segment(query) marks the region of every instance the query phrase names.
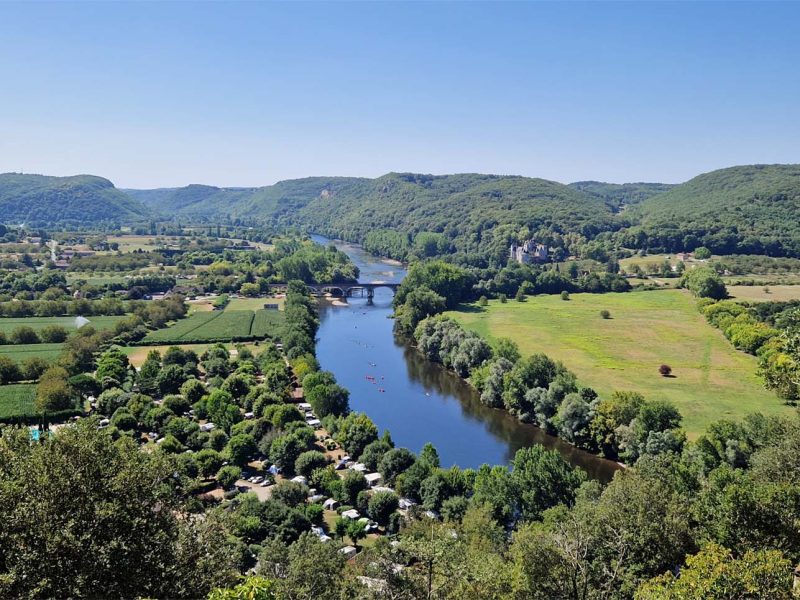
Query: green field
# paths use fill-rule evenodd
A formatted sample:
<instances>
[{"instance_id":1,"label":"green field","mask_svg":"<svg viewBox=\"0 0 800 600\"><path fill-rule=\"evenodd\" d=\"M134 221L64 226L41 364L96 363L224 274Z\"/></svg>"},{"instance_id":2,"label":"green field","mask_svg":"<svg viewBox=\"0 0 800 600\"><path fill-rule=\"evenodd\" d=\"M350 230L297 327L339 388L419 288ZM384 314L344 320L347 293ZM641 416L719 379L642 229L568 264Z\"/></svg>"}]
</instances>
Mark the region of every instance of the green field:
<instances>
[{"instance_id":1,"label":"green field","mask_svg":"<svg viewBox=\"0 0 800 600\"><path fill-rule=\"evenodd\" d=\"M283 321L283 316L282 312L260 310L255 313L251 310L196 312L190 316L177 322L168 328L152 332L144 338L144 343L180 343L240 340L260 337L277 335L278 329Z\"/></svg>"},{"instance_id":2,"label":"green field","mask_svg":"<svg viewBox=\"0 0 800 600\"><path fill-rule=\"evenodd\" d=\"M51 325L60 325L64 327L68 330L73 330L77 329L76 322L76 317L25 317L23 318L0 318L0 331L8 335L16 328L20 326L28 326L38 332L45 327ZM95 317L87 317L91 326L98 330L110 329L119 321L126 316L97 316Z\"/></svg>"},{"instance_id":3,"label":"green field","mask_svg":"<svg viewBox=\"0 0 800 600\"><path fill-rule=\"evenodd\" d=\"M696 308L694 299L687 292L676 290L598 294L573 294L568 302L555 295L529 297L525 303L491 301L486 309L471 305L449 313L467 327L489 338L508 337L515 340L524 354L542 352L561 361L577 375L582 385L591 386L603 397L615 390L632 390L640 392L648 399L665 399L673 402L684 416L684 426L690 437L696 437L711 422L722 417L737 418L755 410L770 414L790 412L774 394L764 389L756 373L756 358L734 349L718 330L707 324ZM674 377L664 378L657 373L662 362L672 367ZM602 309L609 310L613 318L604 320L599 314Z\"/></svg>"},{"instance_id":4,"label":"green field","mask_svg":"<svg viewBox=\"0 0 800 600\"><path fill-rule=\"evenodd\" d=\"M258 297L256 298L239 297L235 298L231 298L225 309L226 311L233 310L262 310L265 304L277 304L280 306L280 310L283 310L284 299Z\"/></svg>"},{"instance_id":5,"label":"green field","mask_svg":"<svg viewBox=\"0 0 800 600\"><path fill-rule=\"evenodd\" d=\"M11 417L25 414L29 414L35 411L36 384L11 384L0 386L0 419L7 417Z\"/></svg>"},{"instance_id":6,"label":"green field","mask_svg":"<svg viewBox=\"0 0 800 600\"><path fill-rule=\"evenodd\" d=\"M24 361L26 359L34 357L38 357L48 361L55 361L60 355L63 344L59 343L53 343L51 344L6 345L0 345L0 356L6 356L18 362Z\"/></svg>"}]
</instances>

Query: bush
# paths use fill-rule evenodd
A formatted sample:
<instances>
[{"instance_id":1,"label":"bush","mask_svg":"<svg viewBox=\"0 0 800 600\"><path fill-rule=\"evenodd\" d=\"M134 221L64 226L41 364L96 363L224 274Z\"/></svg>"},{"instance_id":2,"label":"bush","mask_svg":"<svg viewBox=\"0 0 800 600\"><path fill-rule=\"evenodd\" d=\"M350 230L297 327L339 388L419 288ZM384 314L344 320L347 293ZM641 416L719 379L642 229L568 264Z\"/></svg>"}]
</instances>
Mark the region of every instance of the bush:
<instances>
[{"instance_id":1,"label":"bush","mask_svg":"<svg viewBox=\"0 0 800 600\"><path fill-rule=\"evenodd\" d=\"M672 371L672 369L669 365L663 364L659 366L659 372L663 377L667 377L671 375Z\"/></svg>"},{"instance_id":2,"label":"bush","mask_svg":"<svg viewBox=\"0 0 800 600\"><path fill-rule=\"evenodd\" d=\"M562 300L567 301L570 299L570 296L568 291L565 290L561 292L560 296Z\"/></svg>"},{"instance_id":3,"label":"bush","mask_svg":"<svg viewBox=\"0 0 800 600\"><path fill-rule=\"evenodd\" d=\"M600 311L600 314L603 319L609 319L611 318L611 314L610 311L604 309Z\"/></svg>"},{"instance_id":4,"label":"bush","mask_svg":"<svg viewBox=\"0 0 800 600\"><path fill-rule=\"evenodd\" d=\"M478 302L479 306L484 307L488 305L488 300L486 296L481 296Z\"/></svg>"},{"instance_id":5,"label":"bush","mask_svg":"<svg viewBox=\"0 0 800 600\"><path fill-rule=\"evenodd\" d=\"M369 516L379 524L383 526L387 524L392 513L396 511L398 507L399 499L397 495L392 492L376 492L368 500L367 512Z\"/></svg>"},{"instance_id":6,"label":"bush","mask_svg":"<svg viewBox=\"0 0 800 600\"><path fill-rule=\"evenodd\" d=\"M502 293L498 295L499 301L504 304L507 303L507 295Z\"/></svg>"}]
</instances>

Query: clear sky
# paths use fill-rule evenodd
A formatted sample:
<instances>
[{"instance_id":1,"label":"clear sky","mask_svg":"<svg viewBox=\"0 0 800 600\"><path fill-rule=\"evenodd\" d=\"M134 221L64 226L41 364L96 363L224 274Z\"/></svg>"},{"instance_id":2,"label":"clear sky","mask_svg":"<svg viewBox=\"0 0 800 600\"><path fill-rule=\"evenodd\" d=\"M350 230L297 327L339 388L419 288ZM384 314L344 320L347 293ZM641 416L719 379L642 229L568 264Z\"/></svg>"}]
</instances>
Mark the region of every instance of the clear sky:
<instances>
[{"instance_id":1,"label":"clear sky","mask_svg":"<svg viewBox=\"0 0 800 600\"><path fill-rule=\"evenodd\" d=\"M121 187L177 186L192 183L250 186L310 175L377 176L393 170L432 173L475 172L528 175L568 182L583 179L680 182L705 171L736 164L800 162L800 3L487 3L173 3L0 3L0 170L60 175L90 173L106 176Z\"/></svg>"}]
</instances>

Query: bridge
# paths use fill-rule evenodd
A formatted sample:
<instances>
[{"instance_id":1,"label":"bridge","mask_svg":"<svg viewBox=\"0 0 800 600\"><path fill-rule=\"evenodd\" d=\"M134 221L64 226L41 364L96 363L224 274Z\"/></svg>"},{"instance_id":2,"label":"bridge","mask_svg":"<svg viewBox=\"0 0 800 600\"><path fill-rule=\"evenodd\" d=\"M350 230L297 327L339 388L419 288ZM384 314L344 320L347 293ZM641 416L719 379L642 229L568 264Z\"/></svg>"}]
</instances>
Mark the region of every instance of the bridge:
<instances>
[{"instance_id":1,"label":"bridge","mask_svg":"<svg viewBox=\"0 0 800 600\"><path fill-rule=\"evenodd\" d=\"M385 288L390 289L394 295L401 284L397 283L379 282L333 283L305 284L311 291L317 295L322 295L329 293L334 296L346 298L358 295L365 296L370 300L374 298L374 293L377 288ZM286 284L271 284L269 289L277 291L286 289Z\"/></svg>"}]
</instances>

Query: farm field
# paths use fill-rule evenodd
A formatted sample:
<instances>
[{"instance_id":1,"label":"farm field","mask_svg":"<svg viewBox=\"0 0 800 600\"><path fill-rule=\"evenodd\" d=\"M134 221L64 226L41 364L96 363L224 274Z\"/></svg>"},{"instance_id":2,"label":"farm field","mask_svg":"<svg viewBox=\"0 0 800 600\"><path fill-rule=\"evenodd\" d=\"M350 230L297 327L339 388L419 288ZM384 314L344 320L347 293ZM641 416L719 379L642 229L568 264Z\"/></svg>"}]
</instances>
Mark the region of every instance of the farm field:
<instances>
[{"instance_id":1,"label":"farm field","mask_svg":"<svg viewBox=\"0 0 800 600\"><path fill-rule=\"evenodd\" d=\"M764 291L764 286L727 286L728 293L731 298L735 300L752 302L771 301L787 301L800 299L800 285L767 285L768 291Z\"/></svg>"},{"instance_id":2,"label":"farm field","mask_svg":"<svg viewBox=\"0 0 800 600\"><path fill-rule=\"evenodd\" d=\"M0 331L7 335L20 326L28 326L38 332L46 326L55 325L61 325L69 331L77 329L76 317L30 317L16 318L4 317L0 319ZM111 329L118 321L127 317L123 316L101 316L87 317L91 326L98 330Z\"/></svg>"},{"instance_id":3,"label":"farm field","mask_svg":"<svg viewBox=\"0 0 800 600\"><path fill-rule=\"evenodd\" d=\"M60 355L63 344L59 343L51 343L47 344L5 345L0 345L0 356L5 356L19 362L23 361L29 358L36 357L52 362L56 360Z\"/></svg>"},{"instance_id":4,"label":"farm field","mask_svg":"<svg viewBox=\"0 0 800 600\"><path fill-rule=\"evenodd\" d=\"M19 415L32 413L35 409L36 388L36 384L10 384L0 386L0 419Z\"/></svg>"},{"instance_id":5,"label":"farm field","mask_svg":"<svg viewBox=\"0 0 800 600\"><path fill-rule=\"evenodd\" d=\"M616 390L638 391L647 398L669 400L678 407L684 418L684 426L690 438L695 438L712 422L721 418L736 418L757 410L766 414L786 413L790 411L773 393L765 390L756 374L756 359L733 348L720 332L707 323L697 310L694 299L686 292L678 290L598 294L573 294L568 302L555 295L530 296L525 303L491 301L486 309L471 305L446 313L487 338L508 337L517 342L523 354L542 352L561 361L578 376L581 384L592 387L603 397ZM657 373L662 362L672 367L674 377L664 378ZM612 319L603 319L599 313L604 309L610 311Z\"/></svg>"},{"instance_id":6,"label":"farm field","mask_svg":"<svg viewBox=\"0 0 800 600\"><path fill-rule=\"evenodd\" d=\"M276 311L228 310L224 311L197 312L167 328L152 332L143 339L145 343L195 343L236 340L277 334L283 318L282 313ZM269 317L260 313L270 312Z\"/></svg>"}]
</instances>

